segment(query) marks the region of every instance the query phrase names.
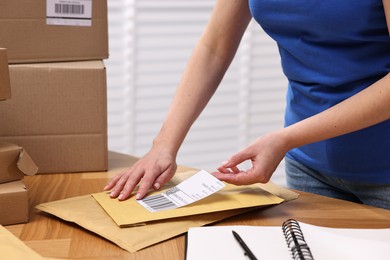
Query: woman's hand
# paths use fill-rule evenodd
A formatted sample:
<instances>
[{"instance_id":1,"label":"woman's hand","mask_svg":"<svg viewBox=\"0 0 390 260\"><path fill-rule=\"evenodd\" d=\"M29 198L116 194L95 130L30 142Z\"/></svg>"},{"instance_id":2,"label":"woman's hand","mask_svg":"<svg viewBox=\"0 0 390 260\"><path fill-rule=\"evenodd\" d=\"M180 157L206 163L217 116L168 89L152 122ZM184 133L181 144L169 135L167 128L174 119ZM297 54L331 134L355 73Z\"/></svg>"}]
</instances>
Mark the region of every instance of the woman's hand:
<instances>
[{"instance_id":1,"label":"woman's hand","mask_svg":"<svg viewBox=\"0 0 390 260\"><path fill-rule=\"evenodd\" d=\"M138 183L140 183L137 193L136 199L142 199L147 193L149 189L153 187L156 190L160 189L163 185L171 179L176 171L177 167L176 161L174 156L167 152L152 148L144 157L140 159L132 166L111 179L104 189L107 191L111 190L110 196L113 198L118 198L120 200L124 200L130 197L131 194L134 190Z\"/></svg>"},{"instance_id":2,"label":"woman's hand","mask_svg":"<svg viewBox=\"0 0 390 260\"><path fill-rule=\"evenodd\" d=\"M218 167L218 172L214 172L213 175L220 180L236 185L247 185L257 183L265 183L269 181L272 175L288 150L287 142L284 142L281 133L283 131L274 132L260 137L253 143L228 159L227 161L223 162L221 166ZM250 159L252 164L251 168L245 171L238 168L239 164Z\"/></svg>"}]
</instances>

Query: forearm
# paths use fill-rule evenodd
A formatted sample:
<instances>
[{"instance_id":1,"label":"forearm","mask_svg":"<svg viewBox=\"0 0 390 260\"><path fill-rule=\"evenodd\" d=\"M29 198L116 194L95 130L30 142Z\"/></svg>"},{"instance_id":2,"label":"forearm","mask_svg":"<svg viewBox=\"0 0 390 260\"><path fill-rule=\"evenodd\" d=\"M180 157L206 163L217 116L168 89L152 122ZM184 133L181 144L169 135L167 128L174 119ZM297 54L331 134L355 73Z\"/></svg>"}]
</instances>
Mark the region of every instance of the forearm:
<instances>
[{"instance_id":1,"label":"forearm","mask_svg":"<svg viewBox=\"0 0 390 260\"><path fill-rule=\"evenodd\" d=\"M282 130L281 133L286 143L288 150L297 147L315 142L324 140L362 129L390 119L390 73L369 87L358 93L346 100L320 113L288 127Z\"/></svg>"},{"instance_id":2,"label":"forearm","mask_svg":"<svg viewBox=\"0 0 390 260\"><path fill-rule=\"evenodd\" d=\"M219 0L216 4L207 27L198 42L188 63L166 118L160 131L154 142L154 146L164 147L161 149L168 149L170 153L176 154L190 128L193 123L203 110L216 90L236 53L241 39L251 18L247 1L223 0Z\"/></svg>"},{"instance_id":3,"label":"forearm","mask_svg":"<svg viewBox=\"0 0 390 260\"><path fill-rule=\"evenodd\" d=\"M212 54L210 50L200 42L195 49L189 61L173 100L165 120L159 133L154 140L154 146L161 146L170 151L171 153L176 154L191 126L201 112L205 107L212 96L215 92L219 84L222 79L228 65L228 62Z\"/></svg>"}]
</instances>

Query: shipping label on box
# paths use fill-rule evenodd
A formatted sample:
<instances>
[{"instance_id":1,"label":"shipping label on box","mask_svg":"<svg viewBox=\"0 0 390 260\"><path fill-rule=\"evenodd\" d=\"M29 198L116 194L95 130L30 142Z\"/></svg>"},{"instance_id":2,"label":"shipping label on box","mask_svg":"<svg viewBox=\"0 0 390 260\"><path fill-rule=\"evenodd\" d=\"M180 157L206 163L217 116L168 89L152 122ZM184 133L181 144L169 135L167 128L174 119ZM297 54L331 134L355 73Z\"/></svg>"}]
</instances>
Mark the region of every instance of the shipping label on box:
<instances>
[{"instance_id":1,"label":"shipping label on box","mask_svg":"<svg viewBox=\"0 0 390 260\"><path fill-rule=\"evenodd\" d=\"M0 225L9 225L13 224L26 223L28 220L29 212L28 197L28 193L27 189L25 185L22 181L15 181L7 183L0 184Z\"/></svg>"},{"instance_id":2,"label":"shipping label on box","mask_svg":"<svg viewBox=\"0 0 390 260\"><path fill-rule=\"evenodd\" d=\"M13 89L13 98L6 102L0 102L0 140L5 141L19 145L26 149L39 168L38 173L51 173L97 171L107 171L107 116L106 73L103 61L86 61L84 62L46 63L10 65L10 76Z\"/></svg>"},{"instance_id":3,"label":"shipping label on box","mask_svg":"<svg viewBox=\"0 0 390 260\"><path fill-rule=\"evenodd\" d=\"M11 98L10 80L9 75L8 61L6 49L2 48L0 48L0 101L3 100Z\"/></svg>"},{"instance_id":4,"label":"shipping label on box","mask_svg":"<svg viewBox=\"0 0 390 260\"><path fill-rule=\"evenodd\" d=\"M0 46L8 49L8 57L9 63L55 62L66 61L97 60L108 58L108 31L107 8L107 0L38 0L34 1L18 0L2 0L0 11Z\"/></svg>"},{"instance_id":5,"label":"shipping label on box","mask_svg":"<svg viewBox=\"0 0 390 260\"><path fill-rule=\"evenodd\" d=\"M92 0L47 0L46 8L47 24L52 25L78 26L92 26Z\"/></svg>"},{"instance_id":6,"label":"shipping label on box","mask_svg":"<svg viewBox=\"0 0 390 260\"><path fill-rule=\"evenodd\" d=\"M0 142L0 184L3 183L19 180L23 179L24 175L28 175L31 176L38 172L38 168L34 162L25 150L21 147L17 145L5 142Z\"/></svg>"}]
</instances>

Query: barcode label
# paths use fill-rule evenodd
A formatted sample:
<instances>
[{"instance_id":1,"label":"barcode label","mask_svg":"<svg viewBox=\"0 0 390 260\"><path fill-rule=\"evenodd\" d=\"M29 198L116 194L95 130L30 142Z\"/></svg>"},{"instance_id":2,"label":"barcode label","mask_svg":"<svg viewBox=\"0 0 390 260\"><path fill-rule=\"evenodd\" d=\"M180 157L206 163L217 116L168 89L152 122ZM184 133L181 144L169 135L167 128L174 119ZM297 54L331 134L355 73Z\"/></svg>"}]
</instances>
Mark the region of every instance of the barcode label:
<instances>
[{"instance_id":1,"label":"barcode label","mask_svg":"<svg viewBox=\"0 0 390 260\"><path fill-rule=\"evenodd\" d=\"M208 196L216 192L224 187L225 185L205 170L201 170L186 180L173 187L165 192L159 194L148 196L142 199L137 201L139 204L151 212L156 212L171 209L175 209L190 204Z\"/></svg>"},{"instance_id":2,"label":"barcode label","mask_svg":"<svg viewBox=\"0 0 390 260\"><path fill-rule=\"evenodd\" d=\"M154 212L171 209L173 209L179 207L168 198L163 195L165 194L156 194L158 195L149 196L143 199L142 202Z\"/></svg>"},{"instance_id":3,"label":"barcode label","mask_svg":"<svg viewBox=\"0 0 390 260\"><path fill-rule=\"evenodd\" d=\"M60 14L84 14L85 12L85 7L84 5L66 4L55 4L55 13Z\"/></svg>"},{"instance_id":4,"label":"barcode label","mask_svg":"<svg viewBox=\"0 0 390 260\"><path fill-rule=\"evenodd\" d=\"M92 0L46 0L46 20L48 25L55 25L78 26L92 26Z\"/></svg>"}]
</instances>

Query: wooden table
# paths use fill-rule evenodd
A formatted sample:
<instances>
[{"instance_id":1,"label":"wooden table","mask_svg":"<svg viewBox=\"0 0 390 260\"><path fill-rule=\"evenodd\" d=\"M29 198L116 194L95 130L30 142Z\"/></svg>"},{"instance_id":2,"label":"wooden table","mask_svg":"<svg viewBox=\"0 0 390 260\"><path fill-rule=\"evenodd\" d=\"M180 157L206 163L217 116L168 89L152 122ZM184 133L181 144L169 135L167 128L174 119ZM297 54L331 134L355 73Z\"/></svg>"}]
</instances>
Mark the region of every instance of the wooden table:
<instances>
[{"instance_id":1,"label":"wooden table","mask_svg":"<svg viewBox=\"0 0 390 260\"><path fill-rule=\"evenodd\" d=\"M169 260L184 259L184 249L185 241L183 235L174 238L142 250L136 253L129 253L107 240L74 224L63 221L50 215L38 211L33 208L40 203L82 195L85 195L101 191L109 179L121 170L134 162L136 158L111 152L109 158L110 171L97 173L43 174L25 178L25 182L29 190L30 200L30 222L25 224L6 226L6 228L21 239L30 247L43 256L70 259L110 259ZM293 218L306 223L331 227L364 228L390 228L390 210L385 210L307 193L299 192L300 196L298 199L278 205L262 208L221 221L214 225L262 225L266 226L273 225L279 226L286 219Z\"/></svg>"}]
</instances>

